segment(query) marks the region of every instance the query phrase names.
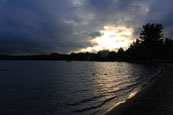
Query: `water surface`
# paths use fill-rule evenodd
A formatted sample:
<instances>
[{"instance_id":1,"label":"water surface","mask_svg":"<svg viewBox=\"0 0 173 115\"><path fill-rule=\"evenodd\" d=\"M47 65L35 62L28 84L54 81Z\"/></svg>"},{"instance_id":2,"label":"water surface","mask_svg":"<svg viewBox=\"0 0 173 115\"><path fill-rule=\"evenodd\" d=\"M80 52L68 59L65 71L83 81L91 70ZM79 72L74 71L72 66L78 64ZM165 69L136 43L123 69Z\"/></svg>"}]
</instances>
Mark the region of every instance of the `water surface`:
<instances>
[{"instance_id":1,"label":"water surface","mask_svg":"<svg viewBox=\"0 0 173 115\"><path fill-rule=\"evenodd\" d=\"M3 71L0 71L0 115L8 114L9 115L70 115L80 115L101 114L107 111L111 107L115 104L128 98L131 93L137 91L140 87L143 84L153 77L154 74L158 72L158 67L156 66L143 65L126 63L122 62L74 62L52 61L0 61L0 69L3 68Z\"/></svg>"}]
</instances>

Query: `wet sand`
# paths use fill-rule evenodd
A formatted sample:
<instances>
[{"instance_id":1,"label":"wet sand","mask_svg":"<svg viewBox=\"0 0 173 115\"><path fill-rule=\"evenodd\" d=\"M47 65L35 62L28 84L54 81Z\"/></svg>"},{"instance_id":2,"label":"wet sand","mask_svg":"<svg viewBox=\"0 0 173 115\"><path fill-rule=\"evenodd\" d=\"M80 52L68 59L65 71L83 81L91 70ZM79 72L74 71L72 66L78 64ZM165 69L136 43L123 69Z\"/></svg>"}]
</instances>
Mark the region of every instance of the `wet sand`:
<instances>
[{"instance_id":1,"label":"wet sand","mask_svg":"<svg viewBox=\"0 0 173 115\"><path fill-rule=\"evenodd\" d=\"M173 64L164 64L165 68L165 72L159 78L155 80L143 90L137 94L137 95L130 99L125 103L121 104L117 107L112 110L105 115L173 115Z\"/></svg>"}]
</instances>

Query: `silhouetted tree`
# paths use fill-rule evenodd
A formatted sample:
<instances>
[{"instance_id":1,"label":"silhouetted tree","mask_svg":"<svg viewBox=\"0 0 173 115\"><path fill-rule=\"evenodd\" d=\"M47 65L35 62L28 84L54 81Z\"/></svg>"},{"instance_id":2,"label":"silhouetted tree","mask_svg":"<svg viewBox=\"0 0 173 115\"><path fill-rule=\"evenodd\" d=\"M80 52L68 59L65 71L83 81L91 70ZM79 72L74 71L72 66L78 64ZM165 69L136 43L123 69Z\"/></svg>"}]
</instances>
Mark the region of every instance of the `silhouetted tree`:
<instances>
[{"instance_id":1,"label":"silhouetted tree","mask_svg":"<svg viewBox=\"0 0 173 115\"><path fill-rule=\"evenodd\" d=\"M149 24L143 25L143 29L141 33L140 32L140 36L139 39L145 42L150 42L148 43L153 42L154 42L162 40L163 35L162 31L163 27L161 24L153 24L147 23Z\"/></svg>"},{"instance_id":2,"label":"silhouetted tree","mask_svg":"<svg viewBox=\"0 0 173 115\"><path fill-rule=\"evenodd\" d=\"M125 55L125 52L123 48L120 48L117 52L116 56L118 60L124 60L125 56L124 58Z\"/></svg>"},{"instance_id":3,"label":"silhouetted tree","mask_svg":"<svg viewBox=\"0 0 173 115\"><path fill-rule=\"evenodd\" d=\"M163 50L163 35L162 31L163 27L161 24L147 24L143 26L143 29L141 33L140 34L139 40L140 39L142 44L141 45L143 49L143 53L147 54L146 55L145 57L149 59L158 58L162 57L160 55Z\"/></svg>"},{"instance_id":4,"label":"silhouetted tree","mask_svg":"<svg viewBox=\"0 0 173 115\"><path fill-rule=\"evenodd\" d=\"M146 60L159 59L163 57L164 48L163 35L162 31L163 27L161 24L147 24L143 26L143 30L141 32L139 38L136 40L137 41L133 43L127 51L127 54L129 54L131 59L139 59Z\"/></svg>"},{"instance_id":5,"label":"silhouetted tree","mask_svg":"<svg viewBox=\"0 0 173 115\"><path fill-rule=\"evenodd\" d=\"M165 39L164 48L164 55L166 59L172 59L173 57L173 40L172 40L168 38Z\"/></svg>"}]
</instances>

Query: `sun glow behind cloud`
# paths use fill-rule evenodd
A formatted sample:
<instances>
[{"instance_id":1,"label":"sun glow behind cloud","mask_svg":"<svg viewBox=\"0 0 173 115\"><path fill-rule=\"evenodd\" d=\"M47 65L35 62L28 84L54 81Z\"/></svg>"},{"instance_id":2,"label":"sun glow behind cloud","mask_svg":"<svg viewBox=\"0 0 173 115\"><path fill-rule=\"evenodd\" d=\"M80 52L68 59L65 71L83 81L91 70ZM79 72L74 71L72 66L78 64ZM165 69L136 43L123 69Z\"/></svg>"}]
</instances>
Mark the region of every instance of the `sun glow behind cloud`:
<instances>
[{"instance_id":1,"label":"sun glow behind cloud","mask_svg":"<svg viewBox=\"0 0 173 115\"><path fill-rule=\"evenodd\" d=\"M108 25L109 26L104 26L104 27L100 32L101 35L96 37L89 41L93 44L95 44L91 47L89 47L82 49L79 51L77 52L96 52L102 50L106 50L115 51L119 49L120 47L125 49L129 47L129 46L133 41L133 30L132 28L128 28L124 26L114 27L116 26Z\"/></svg>"}]
</instances>

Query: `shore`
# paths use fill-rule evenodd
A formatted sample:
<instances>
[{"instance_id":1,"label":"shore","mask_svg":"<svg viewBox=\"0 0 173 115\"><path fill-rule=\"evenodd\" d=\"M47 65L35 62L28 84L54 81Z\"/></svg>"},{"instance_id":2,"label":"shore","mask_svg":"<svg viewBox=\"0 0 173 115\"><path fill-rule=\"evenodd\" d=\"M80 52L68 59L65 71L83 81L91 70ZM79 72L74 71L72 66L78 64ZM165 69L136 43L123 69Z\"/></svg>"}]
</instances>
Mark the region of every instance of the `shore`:
<instances>
[{"instance_id":1,"label":"shore","mask_svg":"<svg viewBox=\"0 0 173 115\"><path fill-rule=\"evenodd\" d=\"M125 103L121 104L106 114L107 115L173 115L173 64L164 64L165 68L165 71L162 76L161 76L153 82L143 90L137 94L137 95L130 99Z\"/></svg>"}]
</instances>

